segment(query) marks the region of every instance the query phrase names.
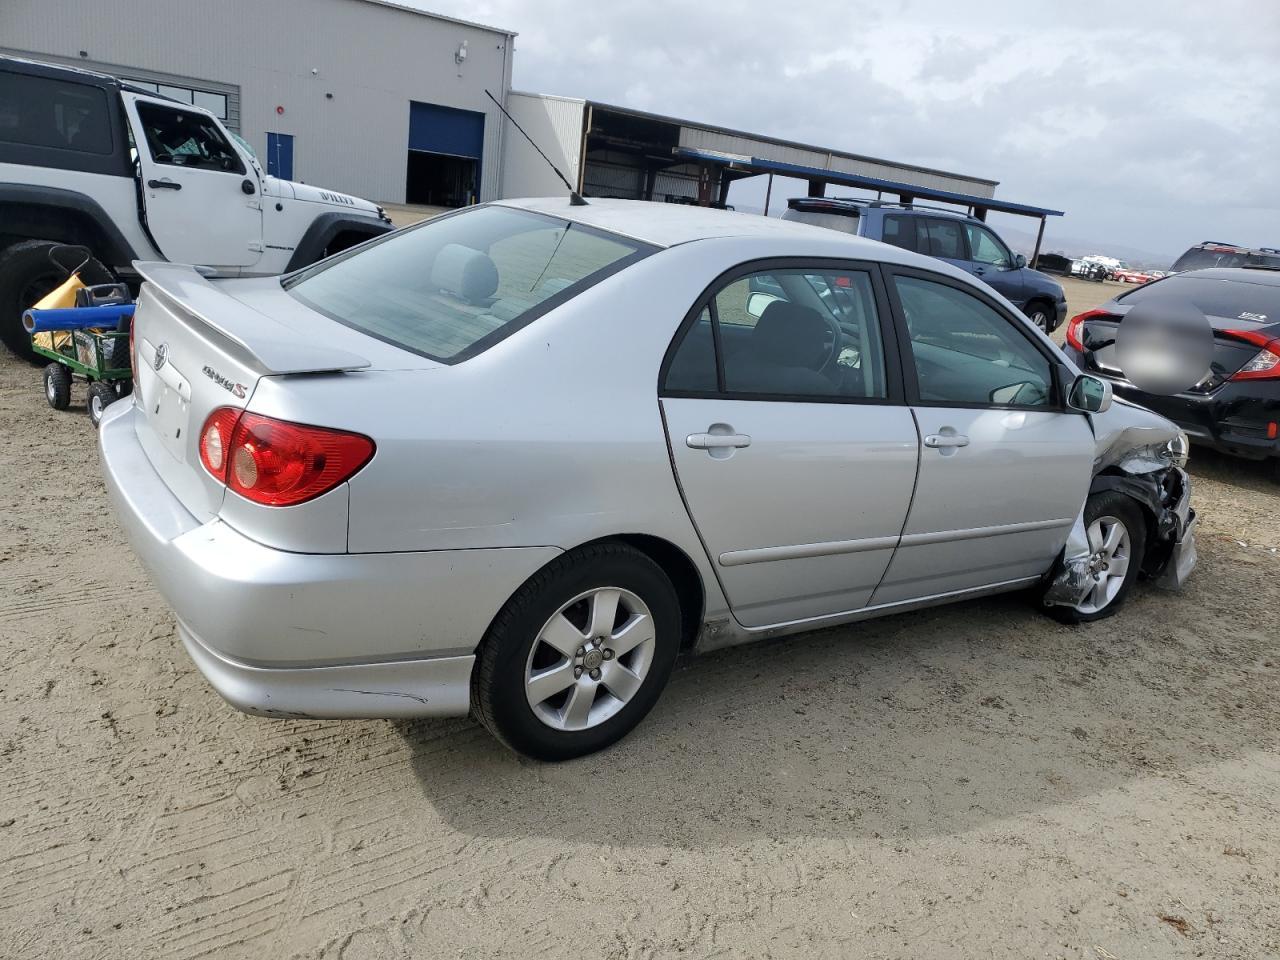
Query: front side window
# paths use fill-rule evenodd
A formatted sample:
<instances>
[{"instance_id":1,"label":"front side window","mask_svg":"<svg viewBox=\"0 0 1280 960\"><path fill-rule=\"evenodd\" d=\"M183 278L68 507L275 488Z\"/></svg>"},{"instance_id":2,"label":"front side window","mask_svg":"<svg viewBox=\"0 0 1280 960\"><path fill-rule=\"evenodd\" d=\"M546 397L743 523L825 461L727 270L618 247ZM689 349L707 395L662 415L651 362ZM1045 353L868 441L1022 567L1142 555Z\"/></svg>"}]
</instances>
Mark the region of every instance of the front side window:
<instances>
[{"instance_id":1,"label":"front side window","mask_svg":"<svg viewBox=\"0 0 1280 960\"><path fill-rule=\"evenodd\" d=\"M0 84L0 141L33 146L56 148L108 156L113 150L110 115L105 90L90 85L16 73L3 72Z\"/></svg>"},{"instance_id":2,"label":"front side window","mask_svg":"<svg viewBox=\"0 0 1280 960\"><path fill-rule=\"evenodd\" d=\"M1042 408L1054 406L1052 368L1049 360L1013 326L1013 322L974 296L952 286L898 274L894 279L909 331L920 400L926 404L945 404L975 407L1002 406Z\"/></svg>"},{"instance_id":3,"label":"front side window","mask_svg":"<svg viewBox=\"0 0 1280 960\"><path fill-rule=\"evenodd\" d=\"M824 268L761 271L733 280L720 289L687 332L671 359L664 386L669 391L712 392L717 382L727 394L745 397L811 398L882 399L886 396L885 363L877 311L869 274Z\"/></svg>"},{"instance_id":4,"label":"front side window","mask_svg":"<svg viewBox=\"0 0 1280 960\"><path fill-rule=\"evenodd\" d=\"M430 359L452 364L475 355L606 276L653 251L648 245L566 220L502 206L485 206L433 220L377 241L349 255L327 260L283 281L290 294L340 323Z\"/></svg>"},{"instance_id":5,"label":"front side window","mask_svg":"<svg viewBox=\"0 0 1280 960\"><path fill-rule=\"evenodd\" d=\"M964 226L968 237L972 260L979 263L1006 267L1011 266L1012 260L1005 245L987 229L967 222Z\"/></svg>"},{"instance_id":6,"label":"front side window","mask_svg":"<svg viewBox=\"0 0 1280 960\"><path fill-rule=\"evenodd\" d=\"M244 168L239 156L214 122L204 114L147 103L137 102L137 111L152 159L159 164L205 169L243 174Z\"/></svg>"},{"instance_id":7,"label":"front side window","mask_svg":"<svg viewBox=\"0 0 1280 960\"><path fill-rule=\"evenodd\" d=\"M967 254L962 236L962 225L961 221L936 218L921 218L919 222L920 238L919 252L935 257L941 258L963 260Z\"/></svg>"}]
</instances>

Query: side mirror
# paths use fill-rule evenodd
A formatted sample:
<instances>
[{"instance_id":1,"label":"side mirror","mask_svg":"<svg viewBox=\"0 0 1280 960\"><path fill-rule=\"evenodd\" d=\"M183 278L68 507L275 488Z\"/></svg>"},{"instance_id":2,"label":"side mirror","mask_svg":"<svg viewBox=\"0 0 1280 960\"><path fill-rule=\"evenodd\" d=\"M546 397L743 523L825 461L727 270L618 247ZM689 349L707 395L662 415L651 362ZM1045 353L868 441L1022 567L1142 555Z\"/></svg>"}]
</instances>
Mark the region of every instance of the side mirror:
<instances>
[{"instance_id":1,"label":"side mirror","mask_svg":"<svg viewBox=\"0 0 1280 960\"><path fill-rule=\"evenodd\" d=\"M1014 258L1014 268L1019 269L1024 268L1027 264L1027 260L1025 256L1021 254L1016 254Z\"/></svg>"},{"instance_id":2,"label":"side mirror","mask_svg":"<svg viewBox=\"0 0 1280 960\"><path fill-rule=\"evenodd\" d=\"M1067 398L1067 404L1069 408L1087 413L1103 413L1110 407L1113 397L1113 387L1108 381L1082 373L1072 382Z\"/></svg>"},{"instance_id":3,"label":"side mirror","mask_svg":"<svg viewBox=\"0 0 1280 960\"><path fill-rule=\"evenodd\" d=\"M751 292L748 296L746 306L747 313L754 318L759 319L770 304L781 299L780 297L764 292Z\"/></svg>"}]
</instances>

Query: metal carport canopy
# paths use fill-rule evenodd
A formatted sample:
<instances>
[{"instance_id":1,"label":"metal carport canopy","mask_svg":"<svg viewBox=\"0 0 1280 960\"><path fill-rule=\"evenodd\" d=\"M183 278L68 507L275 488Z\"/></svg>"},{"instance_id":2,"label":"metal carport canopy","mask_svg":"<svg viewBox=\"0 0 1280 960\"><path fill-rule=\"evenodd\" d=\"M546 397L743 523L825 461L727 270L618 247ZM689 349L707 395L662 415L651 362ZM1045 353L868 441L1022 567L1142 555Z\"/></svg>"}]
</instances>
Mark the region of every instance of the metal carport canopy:
<instances>
[{"instance_id":1,"label":"metal carport canopy","mask_svg":"<svg viewBox=\"0 0 1280 960\"><path fill-rule=\"evenodd\" d=\"M770 175L770 193L774 174L808 180L812 184L832 183L896 194L903 200L927 199L970 207L979 219L985 219L986 213L992 210L1038 218L1039 226L1031 262L1032 268L1037 267L1047 216L1064 216L1063 211L943 190L845 172L806 166L756 157L740 156L678 146L674 153L682 159L715 164L746 175L766 174ZM766 194L766 216L768 212L768 194Z\"/></svg>"}]
</instances>

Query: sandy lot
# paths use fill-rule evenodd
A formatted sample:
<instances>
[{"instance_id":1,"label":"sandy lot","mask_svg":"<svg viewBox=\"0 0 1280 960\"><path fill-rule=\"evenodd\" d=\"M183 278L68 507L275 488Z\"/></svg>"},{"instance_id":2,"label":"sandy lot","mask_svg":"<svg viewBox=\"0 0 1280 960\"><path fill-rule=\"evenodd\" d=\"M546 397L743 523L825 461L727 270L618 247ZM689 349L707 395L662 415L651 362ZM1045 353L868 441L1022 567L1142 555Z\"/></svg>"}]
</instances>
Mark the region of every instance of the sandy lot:
<instances>
[{"instance_id":1,"label":"sandy lot","mask_svg":"<svg viewBox=\"0 0 1280 960\"><path fill-rule=\"evenodd\" d=\"M1193 459L1203 563L1183 595L1141 589L1122 615L1087 629L1051 623L1016 597L982 601L718 653L683 663L654 713L627 742L600 756L553 767L514 758L471 722L276 722L237 715L204 684L175 640L172 618L123 542L101 492L92 427L80 408L58 414L45 405L34 369L0 357L0 942L10 958L343 958L531 956L599 957L1116 958L1265 957L1280 954L1280 495L1261 467L1200 453ZM1073 308L1110 296L1111 285L1072 284Z\"/></svg>"}]
</instances>

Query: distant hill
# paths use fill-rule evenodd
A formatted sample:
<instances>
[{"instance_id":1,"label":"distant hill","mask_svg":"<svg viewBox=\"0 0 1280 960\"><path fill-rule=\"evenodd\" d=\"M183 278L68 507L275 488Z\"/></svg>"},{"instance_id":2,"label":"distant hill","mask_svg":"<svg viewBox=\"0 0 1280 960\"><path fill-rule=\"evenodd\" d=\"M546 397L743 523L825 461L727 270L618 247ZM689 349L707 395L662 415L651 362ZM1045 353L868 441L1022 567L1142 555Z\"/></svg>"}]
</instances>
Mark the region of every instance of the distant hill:
<instances>
[{"instance_id":1,"label":"distant hill","mask_svg":"<svg viewBox=\"0 0 1280 960\"><path fill-rule=\"evenodd\" d=\"M1060 253L1073 259L1090 255L1101 255L1123 260L1133 267L1166 270L1183 251L1172 253L1161 253L1142 249L1119 243L1114 243L1059 236L1053 233L1051 221L1042 246L1042 253ZM1035 245L1035 234L1002 225L997 231L1014 250L1030 257Z\"/></svg>"}]
</instances>

